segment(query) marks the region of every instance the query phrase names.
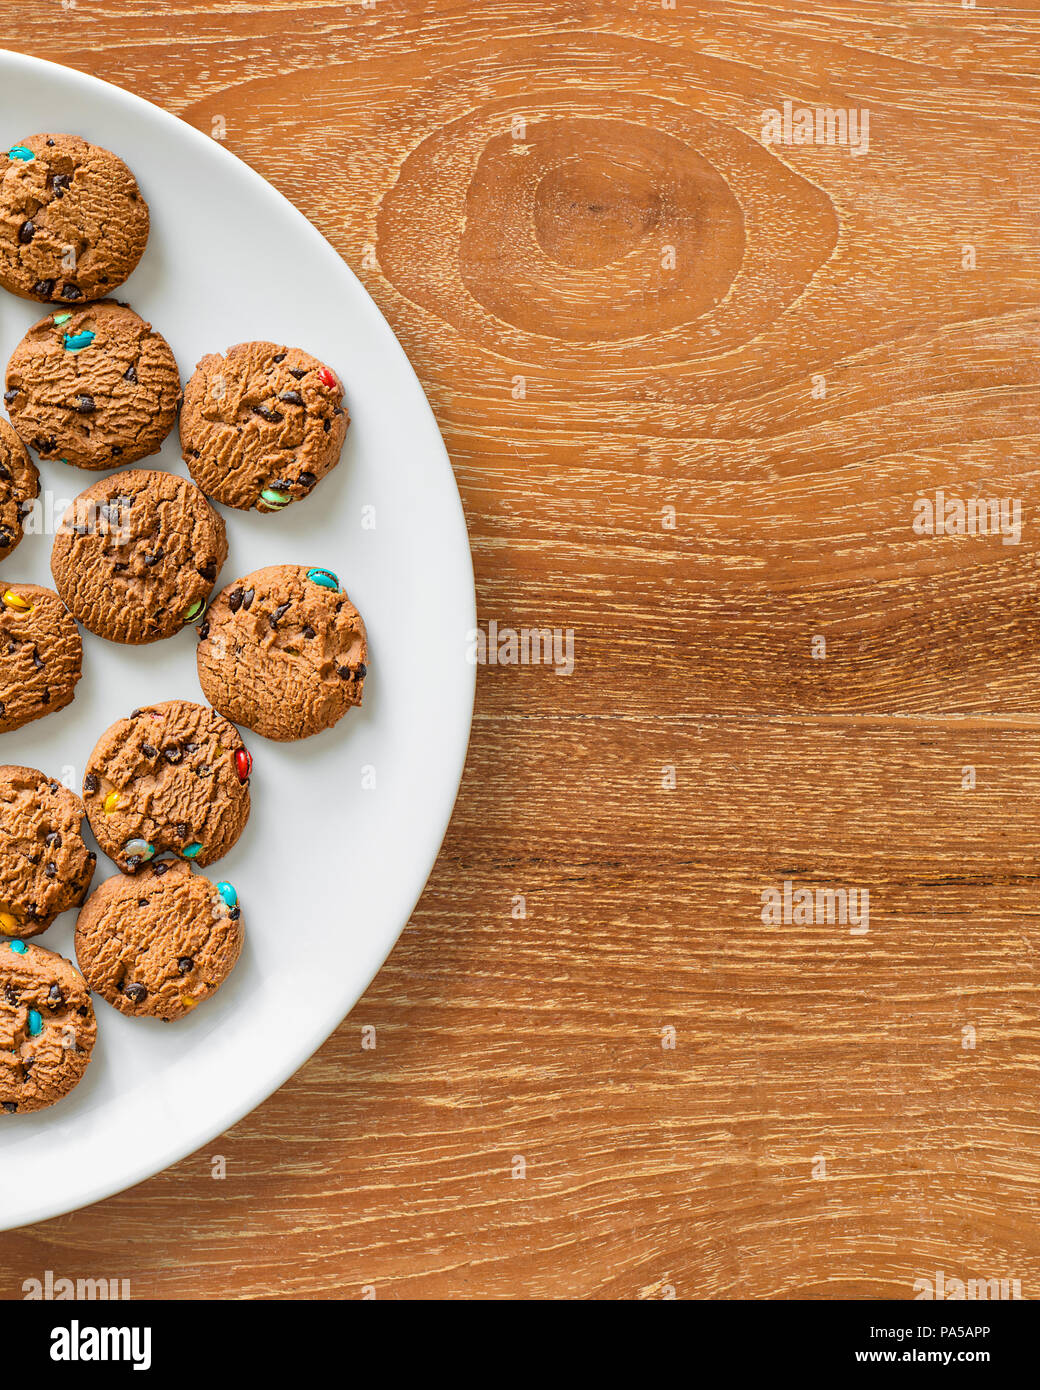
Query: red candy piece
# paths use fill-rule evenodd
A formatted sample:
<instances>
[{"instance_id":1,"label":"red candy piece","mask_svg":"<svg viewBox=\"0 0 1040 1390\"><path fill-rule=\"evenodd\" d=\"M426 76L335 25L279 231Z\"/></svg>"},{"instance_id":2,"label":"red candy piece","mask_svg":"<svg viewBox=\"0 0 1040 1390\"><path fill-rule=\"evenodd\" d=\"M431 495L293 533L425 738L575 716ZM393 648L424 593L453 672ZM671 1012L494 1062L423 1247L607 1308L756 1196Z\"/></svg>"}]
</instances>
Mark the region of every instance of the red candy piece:
<instances>
[{"instance_id":1,"label":"red candy piece","mask_svg":"<svg viewBox=\"0 0 1040 1390\"><path fill-rule=\"evenodd\" d=\"M244 748L235 751L234 758L236 772L239 779L240 783L244 784L248 781L252 768L252 758L250 753Z\"/></svg>"},{"instance_id":2,"label":"red candy piece","mask_svg":"<svg viewBox=\"0 0 1040 1390\"><path fill-rule=\"evenodd\" d=\"M334 375L327 367L323 367L319 373L319 379L328 389L336 389L338 384Z\"/></svg>"}]
</instances>

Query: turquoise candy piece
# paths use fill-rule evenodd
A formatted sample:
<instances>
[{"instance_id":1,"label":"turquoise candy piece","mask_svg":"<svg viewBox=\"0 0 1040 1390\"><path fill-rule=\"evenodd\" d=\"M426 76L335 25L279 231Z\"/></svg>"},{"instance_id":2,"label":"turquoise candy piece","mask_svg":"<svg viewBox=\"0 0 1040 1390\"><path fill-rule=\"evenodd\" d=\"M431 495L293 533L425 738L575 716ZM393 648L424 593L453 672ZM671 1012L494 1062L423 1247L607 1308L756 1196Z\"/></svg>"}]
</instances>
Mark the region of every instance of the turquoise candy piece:
<instances>
[{"instance_id":1,"label":"turquoise candy piece","mask_svg":"<svg viewBox=\"0 0 1040 1390\"><path fill-rule=\"evenodd\" d=\"M225 880L217 883L217 889L222 899L229 908L236 907L238 900L237 893L233 885Z\"/></svg>"},{"instance_id":2,"label":"turquoise candy piece","mask_svg":"<svg viewBox=\"0 0 1040 1390\"><path fill-rule=\"evenodd\" d=\"M35 154L31 149L25 146L17 145L8 150L8 155L9 159L24 162L29 162L35 159Z\"/></svg>"},{"instance_id":3,"label":"turquoise candy piece","mask_svg":"<svg viewBox=\"0 0 1040 1390\"><path fill-rule=\"evenodd\" d=\"M20 940L12 940L7 943L12 951L18 954L25 954L27 950L26 944Z\"/></svg>"},{"instance_id":4,"label":"turquoise candy piece","mask_svg":"<svg viewBox=\"0 0 1040 1390\"><path fill-rule=\"evenodd\" d=\"M194 842L184 847L182 854L185 859L195 859L201 852L204 846L199 842Z\"/></svg>"},{"instance_id":5,"label":"turquoise candy piece","mask_svg":"<svg viewBox=\"0 0 1040 1390\"><path fill-rule=\"evenodd\" d=\"M34 1010L29 1010L28 1015L28 1029L30 1036L37 1036L42 1032L43 1026L43 1022L42 1017L38 1011Z\"/></svg>"},{"instance_id":6,"label":"turquoise candy piece","mask_svg":"<svg viewBox=\"0 0 1040 1390\"><path fill-rule=\"evenodd\" d=\"M142 838L128 840L124 847L125 854L129 857L134 857L144 860L150 860L154 854L154 846Z\"/></svg>"},{"instance_id":7,"label":"turquoise candy piece","mask_svg":"<svg viewBox=\"0 0 1040 1390\"><path fill-rule=\"evenodd\" d=\"M70 352L79 352L93 343L96 335L92 330L86 329L77 333L64 335L63 342L65 349Z\"/></svg>"},{"instance_id":8,"label":"turquoise candy piece","mask_svg":"<svg viewBox=\"0 0 1040 1390\"><path fill-rule=\"evenodd\" d=\"M322 569L314 568L307 571L307 579L314 583L327 588L338 591L339 587L339 582L337 577L333 572Z\"/></svg>"}]
</instances>

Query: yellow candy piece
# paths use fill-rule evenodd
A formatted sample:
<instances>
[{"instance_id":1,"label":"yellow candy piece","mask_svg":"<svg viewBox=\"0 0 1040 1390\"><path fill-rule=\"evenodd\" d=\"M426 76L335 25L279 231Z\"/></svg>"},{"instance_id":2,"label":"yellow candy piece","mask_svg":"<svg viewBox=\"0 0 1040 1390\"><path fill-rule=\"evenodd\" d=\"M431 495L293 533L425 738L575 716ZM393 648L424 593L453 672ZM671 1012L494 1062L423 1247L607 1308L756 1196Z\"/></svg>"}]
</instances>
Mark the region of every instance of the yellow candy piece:
<instances>
[{"instance_id":1,"label":"yellow candy piece","mask_svg":"<svg viewBox=\"0 0 1040 1390\"><path fill-rule=\"evenodd\" d=\"M9 934L17 930L20 924L17 918L9 912L0 912L0 931Z\"/></svg>"},{"instance_id":2,"label":"yellow candy piece","mask_svg":"<svg viewBox=\"0 0 1040 1390\"><path fill-rule=\"evenodd\" d=\"M4 604L8 607L18 611L25 612L30 611L33 605L23 598L9 589L3 593L2 599Z\"/></svg>"},{"instance_id":3,"label":"yellow candy piece","mask_svg":"<svg viewBox=\"0 0 1040 1390\"><path fill-rule=\"evenodd\" d=\"M103 805L103 810L106 815L110 814L114 811L120 800L119 791L113 790L104 798Z\"/></svg>"},{"instance_id":4,"label":"yellow candy piece","mask_svg":"<svg viewBox=\"0 0 1040 1390\"><path fill-rule=\"evenodd\" d=\"M181 995L180 998L181 1002L187 1007L192 1008L196 1006L199 1001L196 999L186 995Z\"/></svg>"}]
</instances>

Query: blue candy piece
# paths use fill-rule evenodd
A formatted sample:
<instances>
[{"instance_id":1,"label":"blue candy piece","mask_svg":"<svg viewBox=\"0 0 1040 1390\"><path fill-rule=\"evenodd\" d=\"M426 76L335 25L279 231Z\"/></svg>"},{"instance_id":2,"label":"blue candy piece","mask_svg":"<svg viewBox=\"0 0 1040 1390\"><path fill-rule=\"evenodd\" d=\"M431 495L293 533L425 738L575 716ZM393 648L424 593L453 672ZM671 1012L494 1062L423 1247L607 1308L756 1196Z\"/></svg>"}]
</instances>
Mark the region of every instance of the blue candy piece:
<instances>
[{"instance_id":1,"label":"blue candy piece","mask_svg":"<svg viewBox=\"0 0 1040 1390\"><path fill-rule=\"evenodd\" d=\"M201 852L204 846L199 842L194 842L184 847L181 853L185 859L195 859Z\"/></svg>"},{"instance_id":2,"label":"blue candy piece","mask_svg":"<svg viewBox=\"0 0 1040 1390\"><path fill-rule=\"evenodd\" d=\"M12 940L7 943L12 951L18 954L25 954L27 951L27 946L22 940Z\"/></svg>"},{"instance_id":3,"label":"blue candy piece","mask_svg":"<svg viewBox=\"0 0 1040 1390\"><path fill-rule=\"evenodd\" d=\"M236 907L238 900L237 893L233 885L225 880L217 883L217 889L225 904L230 908Z\"/></svg>"},{"instance_id":4,"label":"blue candy piece","mask_svg":"<svg viewBox=\"0 0 1040 1390\"><path fill-rule=\"evenodd\" d=\"M8 152L8 157L13 160L28 162L34 160L35 156L34 152L26 146L15 145Z\"/></svg>"},{"instance_id":5,"label":"blue candy piece","mask_svg":"<svg viewBox=\"0 0 1040 1390\"><path fill-rule=\"evenodd\" d=\"M28 1029L30 1036L36 1036L42 1032L43 1026L43 1021L39 1012L35 1010L29 1010L28 1017Z\"/></svg>"},{"instance_id":6,"label":"blue candy piece","mask_svg":"<svg viewBox=\"0 0 1040 1390\"><path fill-rule=\"evenodd\" d=\"M74 353L82 350L92 344L96 336L94 331L87 329L77 333L64 335L63 343L66 350Z\"/></svg>"},{"instance_id":7,"label":"blue candy piece","mask_svg":"<svg viewBox=\"0 0 1040 1390\"><path fill-rule=\"evenodd\" d=\"M308 571L307 576L308 580L324 587L334 590L339 590L339 582L337 576L332 572L327 570L315 568Z\"/></svg>"}]
</instances>

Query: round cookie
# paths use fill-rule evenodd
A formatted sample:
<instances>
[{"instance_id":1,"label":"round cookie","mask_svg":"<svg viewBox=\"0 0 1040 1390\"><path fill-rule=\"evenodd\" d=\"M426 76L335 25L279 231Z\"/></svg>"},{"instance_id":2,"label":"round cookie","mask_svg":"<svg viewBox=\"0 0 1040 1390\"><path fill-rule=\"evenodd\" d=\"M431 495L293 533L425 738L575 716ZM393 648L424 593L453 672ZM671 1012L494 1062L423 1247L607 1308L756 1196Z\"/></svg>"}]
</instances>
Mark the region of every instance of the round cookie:
<instances>
[{"instance_id":1,"label":"round cookie","mask_svg":"<svg viewBox=\"0 0 1040 1390\"><path fill-rule=\"evenodd\" d=\"M275 512L306 496L338 462L350 417L342 406L343 386L332 370L306 352L267 342L252 342L235 345L224 355L208 354L199 363L186 388L180 426L182 453L193 478L207 495L230 507Z\"/></svg>"},{"instance_id":2,"label":"round cookie","mask_svg":"<svg viewBox=\"0 0 1040 1390\"><path fill-rule=\"evenodd\" d=\"M119 874L103 882L79 912L75 935L76 957L90 988L125 1015L157 1017L167 1022L185 1015L217 990L233 969L241 951L243 931L236 890L230 883L215 884L185 863L161 861L142 869L133 879Z\"/></svg>"},{"instance_id":3,"label":"round cookie","mask_svg":"<svg viewBox=\"0 0 1040 1390\"><path fill-rule=\"evenodd\" d=\"M83 902L97 863L95 853L87 849L82 832L85 810L79 796L38 770L24 766L0 765L0 933L25 939L43 932L60 913Z\"/></svg>"},{"instance_id":4,"label":"round cookie","mask_svg":"<svg viewBox=\"0 0 1040 1390\"><path fill-rule=\"evenodd\" d=\"M82 644L78 628L55 592L38 585L0 581L0 733L9 731L63 708L72 701L82 668Z\"/></svg>"},{"instance_id":5,"label":"round cookie","mask_svg":"<svg viewBox=\"0 0 1040 1390\"><path fill-rule=\"evenodd\" d=\"M213 602L198 630L197 665L201 687L212 705L234 721L278 742L300 739L334 725L352 705L360 705L367 668L367 646L364 622L329 570L281 564L260 569L224 589Z\"/></svg>"},{"instance_id":6,"label":"round cookie","mask_svg":"<svg viewBox=\"0 0 1040 1390\"><path fill-rule=\"evenodd\" d=\"M70 961L39 945L16 940L0 943L0 1114L26 1113L43 1109L61 1099L80 1081L87 1067L96 1036L94 1011L84 978Z\"/></svg>"},{"instance_id":7,"label":"round cookie","mask_svg":"<svg viewBox=\"0 0 1040 1390\"><path fill-rule=\"evenodd\" d=\"M0 154L0 285L18 295L35 300L74 303L93 300L111 292L126 280L140 260L149 235L149 209L130 170L116 155L73 134L40 134L27 137Z\"/></svg>"},{"instance_id":8,"label":"round cookie","mask_svg":"<svg viewBox=\"0 0 1040 1390\"><path fill-rule=\"evenodd\" d=\"M80 494L66 511L54 540L51 563L57 591L75 618L99 636L122 643L139 644L166 638L200 615L228 551L224 523L192 481L170 473L132 469L100 480Z\"/></svg>"},{"instance_id":9,"label":"round cookie","mask_svg":"<svg viewBox=\"0 0 1040 1390\"><path fill-rule=\"evenodd\" d=\"M31 327L13 352L7 367L5 399L11 419L19 434L40 456L92 470L109 469L155 454L174 425L181 398L178 366L166 341L126 305L108 300L47 316Z\"/></svg>"},{"instance_id":10,"label":"round cookie","mask_svg":"<svg viewBox=\"0 0 1040 1390\"><path fill-rule=\"evenodd\" d=\"M24 516L39 493L39 473L18 436L6 421L0 419L0 559L10 554L21 540Z\"/></svg>"},{"instance_id":11,"label":"round cookie","mask_svg":"<svg viewBox=\"0 0 1040 1390\"><path fill-rule=\"evenodd\" d=\"M223 856L239 838L251 810L248 783L252 762L236 729L214 710L182 699L147 706L116 722L102 736L89 757L82 792L89 822L100 847L124 872L133 873L147 861L168 852L203 866Z\"/></svg>"}]
</instances>

